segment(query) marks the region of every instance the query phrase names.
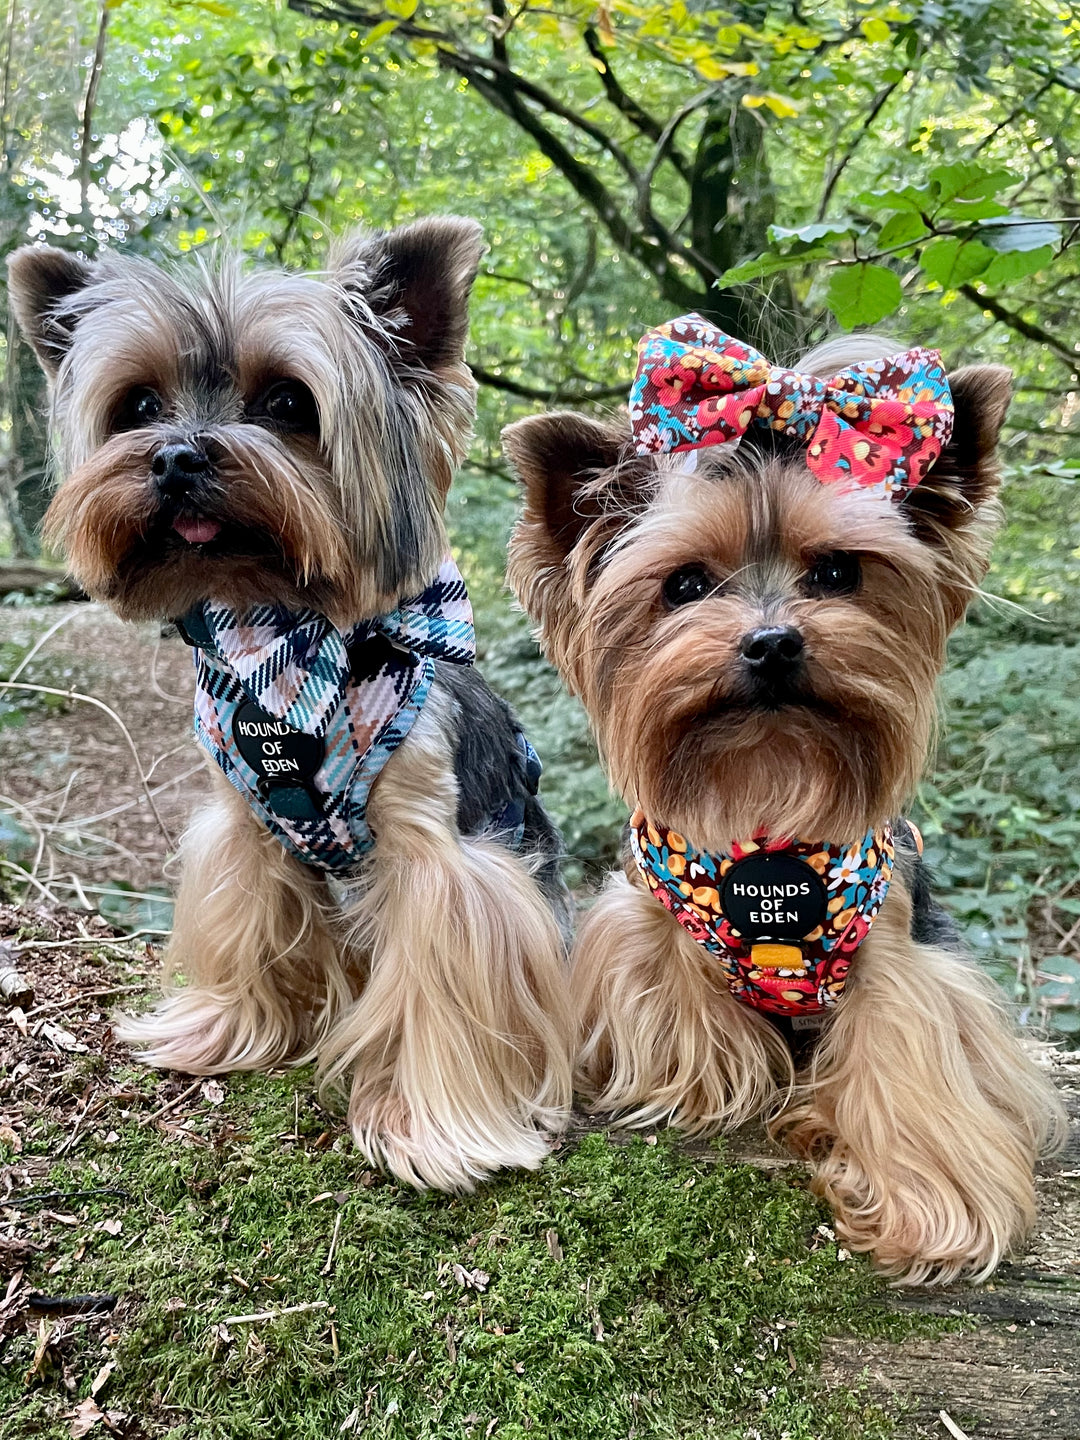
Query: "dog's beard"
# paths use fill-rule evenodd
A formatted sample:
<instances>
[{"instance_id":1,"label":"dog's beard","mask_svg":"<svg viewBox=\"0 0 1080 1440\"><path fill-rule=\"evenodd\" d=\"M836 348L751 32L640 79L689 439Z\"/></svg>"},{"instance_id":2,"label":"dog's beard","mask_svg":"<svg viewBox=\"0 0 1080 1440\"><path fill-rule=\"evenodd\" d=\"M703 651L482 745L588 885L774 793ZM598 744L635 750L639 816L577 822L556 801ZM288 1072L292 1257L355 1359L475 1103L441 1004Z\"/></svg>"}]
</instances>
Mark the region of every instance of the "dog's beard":
<instances>
[{"instance_id":1,"label":"dog's beard","mask_svg":"<svg viewBox=\"0 0 1080 1440\"><path fill-rule=\"evenodd\" d=\"M608 646L594 665L583 692L613 781L630 803L640 803L649 816L686 834L698 846L719 851L760 833L836 841L854 838L898 813L917 783L935 721L934 684L943 636L941 625L897 631L854 603L830 611L807 602L799 620L806 647L805 662L771 678L754 678L740 661L738 646L746 618L684 621L671 617L651 641Z\"/></svg>"},{"instance_id":2,"label":"dog's beard","mask_svg":"<svg viewBox=\"0 0 1080 1440\"><path fill-rule=\"evenodd\" d=\"M319 609L343 623L386 608L394 599L378 591L369 568L356 560L334 480L309 441L286 444L260 426L236 425L209 429L204 439L213 469L179 500L161 497L154 485L150 466L162 436L149 429L112 437L69 477L54 499L47 518L47 538L67 553L72 572L90 595L106 602L124 619L177 617L207 597L241 610L263 601Z\"/></svg>"}]
</instances>

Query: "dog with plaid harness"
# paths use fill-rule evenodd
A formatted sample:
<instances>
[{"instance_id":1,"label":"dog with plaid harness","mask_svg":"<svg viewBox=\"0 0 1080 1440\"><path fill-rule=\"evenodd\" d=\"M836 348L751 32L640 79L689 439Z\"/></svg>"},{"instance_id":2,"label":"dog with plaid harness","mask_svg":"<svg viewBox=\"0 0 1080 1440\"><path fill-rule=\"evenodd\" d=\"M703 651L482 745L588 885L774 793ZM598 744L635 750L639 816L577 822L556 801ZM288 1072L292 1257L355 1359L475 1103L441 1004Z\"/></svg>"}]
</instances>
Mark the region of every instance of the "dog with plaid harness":
<instances>
[{"instance_id":1,"label":"dog with plaid harness","mask_svg":"<svg viewBox=\"0 0 1080 1440\"><path fill-rule=\"evenodd\" d=\"M363 1153L409 1183L460 1192L502 1167L539 1165L570 1104L572 1025L564 971L568 902L559 874L559 838L536 796L539 764L512 714L477 675L469 597L449 553L442 512L453 470L465 454L476 390L464 360L468 297L482 248L476 224L440 217L384 234L355 233L336 249L323 276L247 272L234 262L167 273L144 261L105 255L92 264L50 247L24 247L9 262L13 307L50 380L62 478L47 524L85 590L127 619L171 619L195 652L195 733L212 760L212 796L187 831L167 974L184 976L147 1014L123 1017L118 1029L147 1063L201 1075L318 1060L324 1091L347 1092L351 1129Z\"/></svg>"}]
</instances>

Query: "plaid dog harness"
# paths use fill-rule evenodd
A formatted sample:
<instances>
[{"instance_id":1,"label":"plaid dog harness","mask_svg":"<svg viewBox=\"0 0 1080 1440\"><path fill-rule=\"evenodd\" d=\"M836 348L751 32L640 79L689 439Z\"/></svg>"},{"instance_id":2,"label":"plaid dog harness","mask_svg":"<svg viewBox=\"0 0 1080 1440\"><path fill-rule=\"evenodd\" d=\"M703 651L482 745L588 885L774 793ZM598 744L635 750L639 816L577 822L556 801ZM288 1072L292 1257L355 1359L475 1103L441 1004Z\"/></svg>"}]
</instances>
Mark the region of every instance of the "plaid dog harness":
<instances>
[{"instance_id":1,"label":"plaid dog harness","mask_svg":"<svg viewBox=\"0 0 1080 1440\"><path fill-rule=\"evenodd\" d=\"M448 556L433 581L421 594L387 613L340 632L315 611L292 612L275 605L260 605L241 615L208 600L177 621L179 632L196 651L195 733L202 745L280 843L299 860L327 872L342 874L354 868L375 843L365 815L370 790L390 757L408 735L428 696L437 659L470 666L476 656L472 613L463 578Z\"/></svg>"},{"instance_id":2,"label":"plaid dog harness","mask_svg":"<svg viewBox=\"0 0 1080 1440\"><path fill-rule=\"evenodd\" d=\"M850 845L760 840L736 845L730 855L698 852L681 834L650 823L639 809L630 821L630 851L650 891L693 938L718 960L734 997L753 1007L786 1018L820 1015L842 997L853 954L866 937L888 892L894 858L893 836L889 825Z\"/></svg>"}]
</instances>

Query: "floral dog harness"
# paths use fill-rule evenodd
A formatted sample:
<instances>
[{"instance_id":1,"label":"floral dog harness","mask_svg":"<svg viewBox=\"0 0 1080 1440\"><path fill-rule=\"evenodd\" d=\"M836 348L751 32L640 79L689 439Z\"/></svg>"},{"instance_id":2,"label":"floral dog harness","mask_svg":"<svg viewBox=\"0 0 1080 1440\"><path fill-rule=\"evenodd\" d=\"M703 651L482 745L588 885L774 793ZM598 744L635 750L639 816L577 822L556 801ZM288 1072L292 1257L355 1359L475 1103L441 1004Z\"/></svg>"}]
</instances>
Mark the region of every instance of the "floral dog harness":
<instances>
[{"instance_id":1,"label":"floral dog harness","mask_svg":"<svg viewBox=\"0 0 1080 1440\"><path fill-rule=\"evenodd\" d=\"M733 996L755 1008L786 1018L821 1014L842 996L853 954L869 932L888 891L894 857L893 837L889 825L848 846L795 841L751 841L735 846L730 855L699 852L678 833L650 823L638 809L630 821L630 849L650 891L692 937L719 961Z\"/></svg>"},{"instance_id":2,"label":"floral dog harness","mask_svg":"<svg viewBox=\"0 0 1080 1440\"><path fill-rule=\"evenodd\" d=\"M771 365L760 353L692 313L647 332L640 342L638 370L630 398L630 415L638 454L693 451L716 444L737 443L752 425L789 433L806 446L806 464L819 481L872 491L883 498L895 498L923 479L951 437L954 406L939 352L918 348L887 358L859 363L826 380Z\"/></svg>"},{"instance_id":3,"label":"floral dog harness","mask_svg":"<svg viewBox=\"0 0 1080 1440\"><path fill-rule=\"evenodd\" d=\"M241 615L207 601L177 621L182 636L196 650L195 732L202 745L272 833L294 857L321 870L341 874L355 867L375 841L365 818L369 792L385 764L410 731L422 709L432 683L435 658L469 666L476 655L472 613L463 578L448 556L434 581L417 598L403 602L393 611L339 633L321 614L262 604Z\"/></svg>"}]
</instances>

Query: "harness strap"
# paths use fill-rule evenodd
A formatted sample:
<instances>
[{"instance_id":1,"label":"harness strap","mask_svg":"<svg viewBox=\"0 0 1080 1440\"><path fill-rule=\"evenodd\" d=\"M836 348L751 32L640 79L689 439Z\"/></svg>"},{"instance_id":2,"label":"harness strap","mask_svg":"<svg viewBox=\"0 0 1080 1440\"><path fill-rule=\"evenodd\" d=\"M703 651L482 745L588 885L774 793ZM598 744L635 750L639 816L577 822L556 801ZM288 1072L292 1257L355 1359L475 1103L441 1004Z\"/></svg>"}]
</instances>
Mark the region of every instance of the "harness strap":
<instances>
[{"instance_id":1,"label":"harness strap","mask_svg":"<svg viewBox=\"0 0 1080 1440\"><path fill-rule=\"evenodd\" d=\"M893 835L888 825L849 844L759 839L734 846L731 855L698 851L682 834L649 821L639 809L630 821L630 851L650 891L694 939L718 959L734 997L773 1015L792 1017L819 1014L837 1003L844 992L851 960L875 920L888 891L894 856Z\"/></svg>"}]
</instances>

